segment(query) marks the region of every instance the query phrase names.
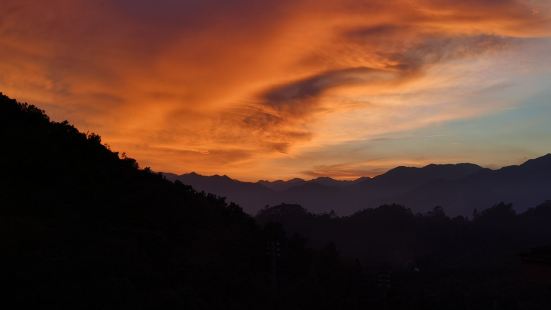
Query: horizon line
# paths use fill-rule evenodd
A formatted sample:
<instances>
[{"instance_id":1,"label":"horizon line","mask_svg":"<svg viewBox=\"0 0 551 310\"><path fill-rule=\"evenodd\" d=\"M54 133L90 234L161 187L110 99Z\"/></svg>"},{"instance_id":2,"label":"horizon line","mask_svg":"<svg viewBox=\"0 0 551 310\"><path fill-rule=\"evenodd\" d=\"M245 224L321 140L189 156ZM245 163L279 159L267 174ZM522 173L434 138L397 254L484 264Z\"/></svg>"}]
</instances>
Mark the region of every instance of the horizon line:
<instances>
[{"instance_id":1,"label":"horizon line","mask_svg":"<svg viewBox=\"0 0 551 310\"><path fill-rule=\"evenodd\" d=\"M492 168L483 166L475 163L466 162L450 163L432 163L421 166L407 166L401 165L391 168L380 174L372 176L362 176L346 179L338 178L327 176L320 176L309 179L298 177L292 177L285 179L271 179L267 178L263 179L258 179L255 181L241 179L232 177L226 174L211 174L213 175L202 174L195 171L181 173L167 172L158 172L164 174L172 174L178 176L193 174L205 177L225 177L238 182L246 183L275 182L279 181L288 182L294 180L301 180L307 182L319 179L326 178L336 181L345 182L354 182L363 179L372 179L383 175L393 170L400 168L407 168L422 169L431 166L441 166L450 165L454 166L461 165L474 165L479 167L482 169L487 169L495 171L509 167L521 166L532 160L540 159L548 157L551 157L551 152L550 152L543 155L527 159L520 163L516 164L504 165L504 166Z\"/></svg>"}]
</instances>

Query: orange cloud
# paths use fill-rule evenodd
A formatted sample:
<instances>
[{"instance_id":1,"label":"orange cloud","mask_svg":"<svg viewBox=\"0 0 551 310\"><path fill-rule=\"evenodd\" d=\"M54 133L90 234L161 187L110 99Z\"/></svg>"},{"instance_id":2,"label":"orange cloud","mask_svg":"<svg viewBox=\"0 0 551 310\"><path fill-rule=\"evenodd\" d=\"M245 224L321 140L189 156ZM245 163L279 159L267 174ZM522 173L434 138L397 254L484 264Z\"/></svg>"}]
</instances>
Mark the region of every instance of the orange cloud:
<instances>
[{"instance_id":1,"label":"orange cloud","mask_svg":"<svg viewBox=\"0 0 551 310\"><path fill-rule=\"evenodd\" d=\"M369 0L296 0L238 1L198 0L173 1L118 0L114 1L53 0L44 5L28 0L4 0L0 6L0 90L11 96L43 106L55 119L68 119L84 130L98 132L112 148L123 151L157 170L180 172L224 173L248 179L277 177L274 172L280 161L288 159L289 167L280 173L299 175L315 167L293 166L292 160L306 151L384 133L408 130L452 119L470 117L493 111L491 102L481 108L466 107L433 94L438 87L475 87L453 72L468 69L468 62L501 57L502 52L515 48L530 40L548 40L551 34L550 5L545 1ZM411 121L402 125L384 125L384 119L407 119ZM338 168L341 161L324 165Z\"/></svg>"}]
</instances>

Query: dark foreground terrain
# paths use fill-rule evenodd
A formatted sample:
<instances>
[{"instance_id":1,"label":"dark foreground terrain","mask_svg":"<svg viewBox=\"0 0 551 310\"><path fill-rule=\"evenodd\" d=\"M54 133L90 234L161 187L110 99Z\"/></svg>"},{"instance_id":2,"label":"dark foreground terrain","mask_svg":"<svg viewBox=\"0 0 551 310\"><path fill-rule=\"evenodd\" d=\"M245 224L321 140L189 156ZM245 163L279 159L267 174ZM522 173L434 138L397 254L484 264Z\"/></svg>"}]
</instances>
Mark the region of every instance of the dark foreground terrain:
<instances>
[{"instance_id":1,"label":"dark foreground terrain","mask_svg":"<svg viewBox=\"0 0 551 310\"><path fill-rule=\"evenodd\" d=\"M499 204L468 219L463 217L449 218L439 207L419 215L397 204L361 211L347 217L337 217L332 214L313 215L296 205L282 205L262 210L256 219L242 212L239 206L226 203L223 198L199 192L179 182L172 182L146 168L140 169L136 162L105 147L98 135L81 133L67 122L51 122L42 110L0 95L0 163L0 227L2 250L1 273L4 284L2 303L16 302L19 308L33 306L39 309L405 309L549 309L551 302L550 250L545 246L551 243L551 204L545 203L519 214L508 204Z\"/></svg>"}]
</instances>

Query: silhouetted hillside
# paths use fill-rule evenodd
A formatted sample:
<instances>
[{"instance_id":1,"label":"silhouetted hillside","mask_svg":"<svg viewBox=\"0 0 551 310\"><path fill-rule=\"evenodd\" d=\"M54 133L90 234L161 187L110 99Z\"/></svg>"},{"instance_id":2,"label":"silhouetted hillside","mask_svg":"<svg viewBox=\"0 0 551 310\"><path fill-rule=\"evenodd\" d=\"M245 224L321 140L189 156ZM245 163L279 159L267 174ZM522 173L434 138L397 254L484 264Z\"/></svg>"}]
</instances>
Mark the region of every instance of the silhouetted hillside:
<instances>
[{"instance_id":1,"label":"silhouetted hillside","mask_svg":"<svg viewBox=\"0 0 551 310\"><path fill-rule=\"evenodd\" d=\"M551 202L547 202L517 215L510 204L501 203L475 214L472 220L461 217L450 218L438 207L424 214L414 214L411 210L399 205L385 205L377 208L363 210L347 217L337 217L333 214L313 214L298 205L281 205L263 209L256 217L260 223L280 223L288 233L295 233L305 236L314 247L321 247L330 242L346 260L355 262L359 268L376 279L377 286L371 289L387 291L387 307L406 309L494 309L544 309L551 305L551 281L549 277L551 273Z\"/></svg>"},{"instance_id":2,"label":"silhouetted hillside","mask_svg":"<svg viewBox=\"0 0 551 310\"><path fill-rule=\"evenodd\" d=\"M214 308L220 303L241 304L250 299L237 288L244 283L251 283L251 291L258 287L255 283L262 278L264 267L259 257L264 245L254 221L235 206L229 206L220 198L195 192L191 187L169 181L147 169L139 169L135 161L113 152L101 144L100 137L94 134L83 134L66 122L51 122L42 111L31 105L20 104L0 94L0 137L3 145L0 160L3 164L0 180L0 221L3 249L3 277L14 291L9 292L21 302L56 308L71 306L84 309L113 308L154 308L167 304L175 306L193 306L198 303ZM217 293L219 300L209 299L213 292Z\"/></svg>"},{"instance_id":3,"label":"silhouetted hillside","mask_svg":"<svg viewBox=\"0 0 551 310\"><path fill-rule=\"evenodd\" d=\"M416 214L406 207L394 204L363 210L347 217L337 217L334 213L322 214L312 214L299 205L282 205L265 208L255 217L262 223L277 223L282 225L287 232L300 234L317 247L333 242L339 252L350 259L358 259L366 266L377 268L383 267L398 270L407 270L415 267L425 269L450 269L472 270L479 269L496 270L506 265L510 267L520 263L518 254L531 248L546 246L551 243L551 205L551 201L529 209L525 212L517 214L510 204L501 203L475 214L473 220L462 217L449 218L439 206L424 214Z\"/></svg>"},{"instance_id":4,"label":"silhouetted hillside","mask_svg":"<svg viewBox=\"0 0 551 310\"><path fill-rule=\"evenodd\" d=\"M323 270L311 264L327 255L309 250L288 240L278 227L261 228L236 205L227 205L223 198L198 192L179 182L173 183L146 168L141 170L135 161L110 150L102 144L99 135L82 133L66 122L53 122L38 108L12 100L0 94L0 138L2 142L0 184L0 222L2 249L1 275L5 285L3 303L13 298L22 309L32 305L38 308L73 309L269 309L274 307L273 269L271 263L272 254L265 247L277 241L277 249L284 252L277 258L291 271L283 270L277 272L281 282L294 287L310 278L309 271ZM293 303L306 302L315 305L322 294L321 289L313 288L291 299ZM324 285L323 290L332 289L331 285Z\"/></svg>"},{"instance_id":5,"label":"silhouetted hillside","mask_svg":"<svg viewBox=\"0 0 551 310\"><path fill-rule=\"evenodd\" d=\"M245 211L255 215L264 205L277 205L282 203L300 204L313 213L321 213L333 210L340 215L349 215L359 210L376 207L383 204L397 203L406 205L416 212L425 212L436 206L442 206L449 215L471 216L474 210L481 210L501 201L512 202L517 211L523 211L539 202L551 199L551 155L547 155L516 166L507 167L497 170L492 170L472 164L450 164L440 165L432 164L421 168L405 167L398 167L374 178L362 178L352 181L340 181L329 178L319 178L311 180L294 179L287 181L260 181L256 183L241 182L225 177L224 186L217 180L217 176L210 177L185 174L180 176L170 175L171 180L177 179L196 188L225 196L230 200L242 205Z\"/></svg>"}]
</instances>

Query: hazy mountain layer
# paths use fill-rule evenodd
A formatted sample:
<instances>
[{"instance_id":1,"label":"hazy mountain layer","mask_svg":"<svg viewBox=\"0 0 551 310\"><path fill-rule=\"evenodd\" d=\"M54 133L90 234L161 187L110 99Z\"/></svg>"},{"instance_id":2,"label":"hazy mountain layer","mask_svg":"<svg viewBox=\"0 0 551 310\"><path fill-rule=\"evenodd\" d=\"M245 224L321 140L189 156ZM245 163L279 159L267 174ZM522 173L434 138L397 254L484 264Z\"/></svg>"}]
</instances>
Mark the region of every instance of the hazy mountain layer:
<instances>
[{"instance_id":1,"label":"hazy mountain layer","mask_svg":"<svg viewBox=\"0 0 551 310\"><path fill-rule=\"evenodd\" d=\"M541 202L551 198L551 153L542 157L530 160L518 166L509 166L496 170L492 170L468 163L439 165L433 164L421 168L405 167L397 167L375 178L363 178L353 181L341 181L328 178L319 178L311 180L294 179L287 181L273 181L243 182L224 176L202 176L194 173L179 175L165 174L170 180L178 180L197 189L223 196L241 205L247 213L255 214L266 205L276 205L282 203L296 203L315 213L334 211L340 215L347 215L366 208L373 208L385 203L399 203L407 206L416 212L424 212L436 206L442 206L447 214L471 216L475 209L481 210L501 201L512 203L517 211L522 211Z\"/></svg>"}]
</instances>

